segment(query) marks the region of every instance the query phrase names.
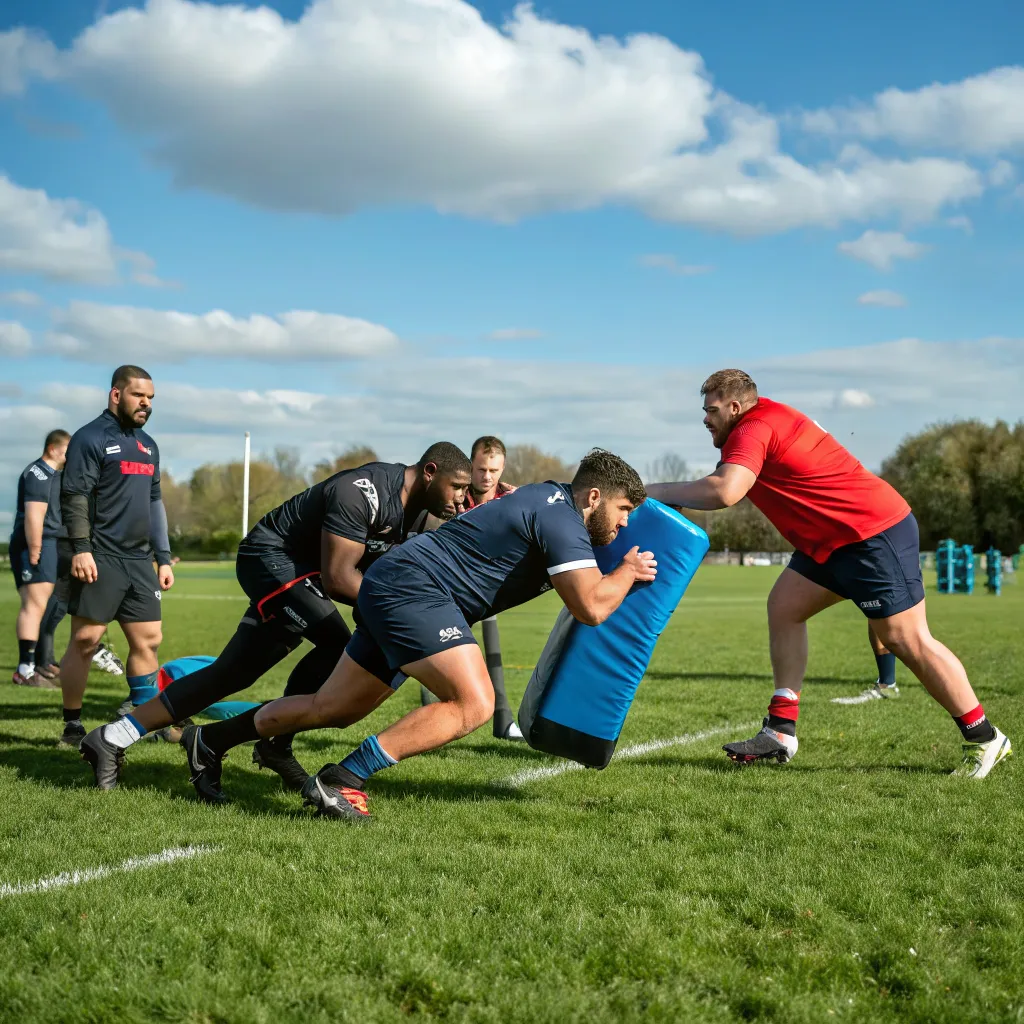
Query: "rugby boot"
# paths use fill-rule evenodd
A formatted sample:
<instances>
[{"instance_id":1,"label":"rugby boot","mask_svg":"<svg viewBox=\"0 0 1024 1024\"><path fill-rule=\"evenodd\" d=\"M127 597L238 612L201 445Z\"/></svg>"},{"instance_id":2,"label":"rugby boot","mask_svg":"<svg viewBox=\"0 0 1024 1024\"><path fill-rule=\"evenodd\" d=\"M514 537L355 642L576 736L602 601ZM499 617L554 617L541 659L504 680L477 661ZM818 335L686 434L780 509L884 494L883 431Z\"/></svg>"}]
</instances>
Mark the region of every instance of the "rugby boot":
<instances>
[{"instance_id":1,"label":"rugby boot","mask_svg":"<svg viewBox=\"0 0 1024 1024\"><path fill-rule=\"evenodd\" d=\"M254 746L252 756L253 763L261 769L270 769L279 775L285 790L296 792L301 792L310 776L294 756L291 743L277 744L266 738L261 738Z\"/></svg>"},{"instance_id":2,"label":"rugby boot","mask_svg":"<svg viewBox=\"0 0 1024 1024\"><path fill-rule=\"evenodd\" d=\"M347 785L351 775L337 764L327 764L316 775L308 778L301 791L304 804L316 808L316 816L320 816L344 819L351 821L368 821L370 816L367 806L367 793Z\"/></svg>"},{"instance_id":3,"label":"rugby boot","mask_svg":"<svg viewBox=\"0 0 1024 1024\"><path fill-rule=\"evenodd\" d=\"M749 740L732 742L723 746L723 749L732 761L741 764L745 764L760 760L774 760L781 764L785 764L795 756L798 748L798 738L777 731L768 727L768 719L765 718L760 732Z\"/></svg>"},{"instance_id":4,"label":"rugby boot","mask_svg":"<svg viewBox=\"0 0 1024 1024\"><path fill-rule=\"evenodd\" d=\"M200 800L208 804L219 805L230 802L221 787L221 780L223 755L216 754L202 742L202 726L191 725L186 727L182 732L180 744L186 752L190 773L190 779Z\"/></svg>"},{"instance_id":5,"label":"rugby boot","mask_svg":"<svg viewBox=\"0 0 1024 1024\"><path fill-rule=\"evenodd\" d=\"M24 675L16 669L12 676L12 683L15 685L33 688L54 690L60 688L59 685L46 678L36 671L32 671L28 675Z\"/></svg>"},{"instance_id":6,"label":"rugby boot","mask_svg":"<svg viewBox=\"0 0 1024 1024\"><path fill-rule=\"evenodd\" d=\"M80 721L71 721L65 723L63 732L58 741L58 746L64 747L68 747L79 750L86 735L86 731Z\"/></svg>"},{"instance_id":7,"label":"rugby boot","mask_svg":"<svg viewBox=\"0 0 1024 1024\"><path fill-rule=\"evenodd\" d=\"M987 776L995 766L1013 754L1010 740L996 727L993 740L985 742L966 742L962 744L963 756L961 764L951 773L952 777L981 779Z\"/></svg>"},{"instance_id":8,"label":"rugby boot","mask_svg":"<svg viewBox=\"0 0 1024 1024\"><path fill-rule=\"evenodd\" d=\"M82 740L80 748L82 758L90 764L93 770L97 788L104 790L113 790L118 784L125 758L125 749L114 745L106 740L103 734L105 726L100 726L93 730Z\"/></svg>"},{"instance_id":9,"label":"rugby boot","mask_svg":"<svg viewBox=\"0 0 1024 1024\"><path fill-rule=\"evenodd\" d=\"M900 695L899 687L895 684L881 685L877 680L872 686L865 689L855 696L833 698L830 702L842 705L858 705L881 699L897 699Z\"/></svg>"}]
</instances>

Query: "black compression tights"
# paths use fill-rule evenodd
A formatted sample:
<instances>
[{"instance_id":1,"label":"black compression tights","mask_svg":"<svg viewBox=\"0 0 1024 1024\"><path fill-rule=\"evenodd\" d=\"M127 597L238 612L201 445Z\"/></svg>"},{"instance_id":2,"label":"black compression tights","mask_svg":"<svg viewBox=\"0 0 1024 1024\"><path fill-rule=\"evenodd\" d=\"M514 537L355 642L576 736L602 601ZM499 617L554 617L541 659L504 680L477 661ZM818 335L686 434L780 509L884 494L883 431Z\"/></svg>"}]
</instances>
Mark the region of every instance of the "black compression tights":
<instances>
[{"instance_id":1,"label":"black compression tights","mask_svg":"<svg viewBox=\"0 0 1024 1024\"><path fill-rule=\"evenodd\" d=\"M249 687L296 648L303 638L286 630L274 620L257 624L243 620L217 660L207 667L172 682L159 696L174 721L180 721L200 712L212 704ZM296 664L289 678L286 695L315 692L326 679L340 658L352 634L336 609L328 616L308 629L303 636L316 646Z\"/></svg>"}]
</instances>

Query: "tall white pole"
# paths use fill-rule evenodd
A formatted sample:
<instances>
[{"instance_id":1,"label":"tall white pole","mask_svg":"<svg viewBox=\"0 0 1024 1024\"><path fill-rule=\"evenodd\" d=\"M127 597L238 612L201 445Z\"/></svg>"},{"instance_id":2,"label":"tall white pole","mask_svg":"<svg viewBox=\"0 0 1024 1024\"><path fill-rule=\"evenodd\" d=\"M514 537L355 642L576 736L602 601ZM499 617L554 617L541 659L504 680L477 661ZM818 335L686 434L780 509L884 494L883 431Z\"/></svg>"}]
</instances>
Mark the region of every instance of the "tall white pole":
<instances>
[{"instance_id":1,"label":"tall white pole","mask_svg":"<svg viewBox=\"0 0 1024 1024\"><path fill-rule=\"evenodd\" d=\"M242 510L242 537L246 536L248 532L249 498L250 478L250 433L246 430L244 442L243 487Z\"/></svg>"}]
</instances>

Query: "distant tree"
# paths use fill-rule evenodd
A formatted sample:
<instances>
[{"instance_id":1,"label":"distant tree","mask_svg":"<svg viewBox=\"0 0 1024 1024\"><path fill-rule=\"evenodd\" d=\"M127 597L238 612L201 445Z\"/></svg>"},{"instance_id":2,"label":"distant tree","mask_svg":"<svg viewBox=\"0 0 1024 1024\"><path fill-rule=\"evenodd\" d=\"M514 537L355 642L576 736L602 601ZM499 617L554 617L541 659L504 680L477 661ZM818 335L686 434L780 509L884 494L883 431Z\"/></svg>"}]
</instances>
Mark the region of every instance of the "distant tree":
<instances>
[{"instance_id":1,"label":"distant tree","mask_svg":"<svg viewBox=\"0 0 1024 1024\"><path fill-rule=\"evenodd\" d=\"M749 499L745 498L734 506L711 514L708 525L704 527L709 534L712 549L742 552L766 552L789 551L793 548Z\"/></svg>"},{"instance_id":2,"label":"distant tree","mask_svg":"<svg viewBox=\"0 0 1024 1024\"><path fill-rule=\"evenodd\" d=\"M377 453L373 448L366 445L351 445L333 460L328 460L317 463L312 472L311 479L313 483L326 479L334 474L347 469L357 468L370 462L378 461Z\"/></svg>"},{"instance_id":3,"label":"distant tree","mask_svg":"<svg viewBox=\"0 0 1024 1024\"><path fill-rule=\"evenodd\" d=\"M882 467L882 474L910 503L921 530L922 548L933 548L940 539L949 538L983 549L993 544L1003 551L1015 551L1024 540L1024 420L1012 428L1001 420L990 426L974 419L934 425L904 440Z\"/></svg>"},{"instance_id":4,"label":"distant tree","mask_svg":"<svg viewBox=\"0 0 1024 1024\"><path fill-rule=\"evenodd\" d=\"M513 484L518 485L554 480L564 482L571 480L574 473L574 467L554 455L544 452L533 445L516 445L508 448L503 479Z\"/></svg>"},{"instance_id":5,"label":"distant tree","mask_svg":"<svg viewBox=\"0 0 1024 1024\"><path fill-rule=\"evenodd\" d=\"M648 464L645 476L646 483L657 483L689 480L690 472L687 463L681 456L673 452L669 452L664 454L652 463Z\"/></svg>"}]
</instances>

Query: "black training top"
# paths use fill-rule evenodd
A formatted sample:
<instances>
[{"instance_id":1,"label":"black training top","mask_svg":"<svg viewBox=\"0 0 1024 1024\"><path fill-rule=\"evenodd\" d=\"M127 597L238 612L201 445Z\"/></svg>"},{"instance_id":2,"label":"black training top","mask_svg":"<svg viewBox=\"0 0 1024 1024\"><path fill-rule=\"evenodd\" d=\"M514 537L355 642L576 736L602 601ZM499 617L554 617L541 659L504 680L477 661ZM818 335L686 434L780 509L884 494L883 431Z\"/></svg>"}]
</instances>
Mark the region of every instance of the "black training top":
<instances>
[{"instance_id":1,"label":"black training top","mask_svg":"<svg viewBox=\"0 0 1024 1024\"><path fill-rule=\"evenodd\" d=\"M160 501L159 451L153 439L142 429L122 426L115 415L106 409L101 415L75 432L68 447L61 492L62 515L75 553L91 551L129 558L151 558L154 554L151 539L151 503ZM155 551L160 564L170 563L170 551ZM87 517L82 498L88 501Z\"/></svg>"},{"instance_id":2,"label":"black training top","mask_svg":"<svg viewBox=\"0 0 1024 1024\"><path fill-rule=\"evenodd\" d=\"M400 565L413 564L425 572L442 591L449 594L470 624L524 603L551 588L550 578L562 572L597 566L591 539L581 513L575 506L570 485L551 482L526 485L500 499L478 505L431 532L418 535L390 554L369 576L386 573L400 581Z\"/></svg>"},{"instance_id":3,"label":"black training top","mask_svg":"<svg viewBox=\"0 0 1024 1024\"><path fill-rule=\"evenodd\" d=\"M17 492L17 503L11 537L12 541L22 542L26 540L24 531L25 515L24 507L26 502L48 503L43 522L43 538L58 537L62 532L60 500L61 473L48 465L43 459L39 458L29 465L19 477Z\"/></svg>"},{"instance_id":4,"label":"black training top","mask_svg":"<svg viewBox=\"0 0 1024 1024\"><path fill-rule=\"evenodd\" d=\"M321 568L321 531L364 544L367 552L358 564L361 571L405 537L405 509L401 500L407 466L374 462L355 469L344 470L294 496L264 516L251 530L240 546L239 553L271 553L284 552L295 561L312 567Z\"/></svg>"}]
</instances>

